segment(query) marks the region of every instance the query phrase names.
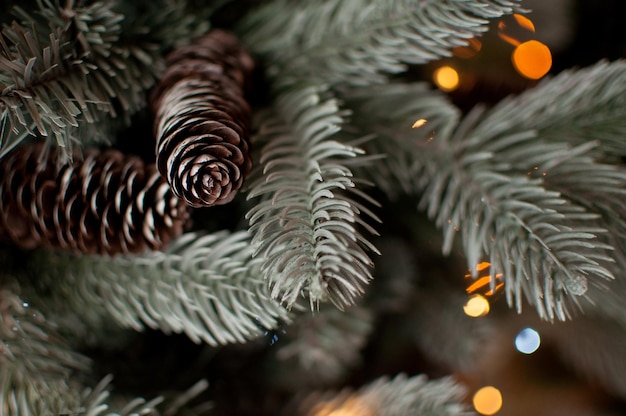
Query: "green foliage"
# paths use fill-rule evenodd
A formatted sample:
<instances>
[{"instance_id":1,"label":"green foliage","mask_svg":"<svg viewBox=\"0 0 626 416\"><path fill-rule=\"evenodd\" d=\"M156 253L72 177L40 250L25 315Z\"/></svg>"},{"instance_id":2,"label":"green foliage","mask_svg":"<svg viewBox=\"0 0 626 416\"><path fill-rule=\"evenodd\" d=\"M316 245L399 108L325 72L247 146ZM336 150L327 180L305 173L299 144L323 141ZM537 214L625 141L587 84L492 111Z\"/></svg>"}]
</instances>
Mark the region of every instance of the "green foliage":
<instances>
[{"instance_id":1,"label":"green foliage","mask_svg":"<svg viewBox=\"0 0 626 416\"><path fill-rule=\"evenodd\" d=\"M41 0L39 14L31 15L17 8L16 14L22 20L4 28L1 38L0 69L0 84L3 90L0 96L0 112L2 131L1 155L5 154L28 134L49 137L50 143L61 146L66 152L59 152L63 161L68 158L79 127L89 126L101 119L102 114L116 115L117 111L112 99L125 111L133 111L143 104L142 89L154 80L149 71L153 64L151 59L138 67L130 50L116 46L120 36L122 16L112 11L109 5L98 3L74 9L64 9L50 2ZM98 130L86 128L87 135L95 135Z\"/></svg>"},{"instance_id":2,"label":"green foliage","mask_svg":"<svg viewBox=\"0 0 626 416\"><path fill-rule=\"evenodd\" d=\"M191 14L188 2L159 1L160 5L137 2L95 2L87 4L81 2L64 7L50 0L38 0L39 10L34 14L15 7L16 21L3 29L0 40L0 158L30 135L44 136L51 145L58 145L64 150L59 153L61 163L70 157L72 145L109 139L110 119L121 116L125 119L147 105L146 92L153 84L164 67L163 54L170 49L206 32L209 26L208 17L215 7L203 7Z\"/></svg>"},{"instance_id":3,"label":"green foliage","mask_svg":"<svg viewBox=\"0 0 626 416\"><path fill-rule=\"evenodd\" d=\"M380 414L384 416L408 416L412 415L427 416L452 416L469 415L474 413L466 410L466 406L461 401L465 394L464 389L451 378L445 378L429 381L424 375L411 377L401 374L391 379L381 378L360 389L359 394L365 400L374 402L381 409Z\"/></svg>"},{"instance_id":4,"label":"green foliage","mask_svg":"<svg viewBox=\"0 0 626 416\"><path fill-rule=\"evenodd\" d=\"M109 317L123 326L140 330L145 326L167 332L184 333L196 342L205 342L211 345L244 342L261 334L262 328L271 328L277 325L278 320L289 321L285 310L270 299L265 282L261 280L260 259L253 259L248 235L244 232L233 233L221 232L205 235L190 233L183 235L163 252L150 252L134 256L85 256L75 257L61 253L40 253L35 260L37 280L46 284L60 305L70 305L78 315L83 309L87 315L97 313L104 317Z\"/></svg>"},{"instance_id":5,"label":"green foliage","mask_svg":"<svg viewBox=\"0 0 626 416\"><path fill-rule=\"evenodd\" d=\"M551 343L558 353L564 364L575 369L577 373L589 380L599 384L607 391L622 398L626 397L626 381L623 376L626 371L626 364L623 353L626 349L626 334L623 323L619 324L603 318L580 316L573 320L547 327L541 332L544 336L543 342Z\"/></svg>"},{"instance_id":6,"label":"green foliage","mask_svg":"<svg viewBox=\"0 0 626 416\"><path fill-rule=\"evenodd\" d=\"M370 280L372 263L365 250L376 251L375 247L362 235L360 229L375 233L365 220L377 218L358 198L369 204L375 203L358 189L348 166L351 160L363 152L359 149L332 139L343 121L339 107L333 98L325 98L323 89L312 87L291 87L277 98L273 115L267 117L260 129L259 140L263 143L260 162L261 175L251 186L249 198L258 198L247 214L257 256L263 259L262 270L271 287L271 296L290 307L294 305L301 293L307 293L313 309L321 301L329 300L340 308L353 303Z\"/></svg>"},{"instance_id":7,"label":"green foliage","mask_svg":"<svg viewBox=\"0 0 626 416\"><path fill-rule=\"evenodd\" d=\"M360 356L360 351L364 346L373 329L373 321L374 317L371 310L358 305L355 305L342 311L332 307L324 309L315 314L310 314L299 316L280 338L276 353L277 362L270 363L275 378L282 378L282 385L292 390L316 386L330 385L342 381L352 368L359 364Z\"/></svg>"},{"instance_id":8,"label":"green foliage","mask_svg":"<svg viewBox=\"0 0 626 416\"><path fill-rule=\"evenodd\" d=\"M347 389L339 393L314 393L299 403L300 414L306 414L310 408L323 409L329 413L334 410L357 414L372 414L383 416L467 416L476 414L467 410L467 406L462 403L465 393L464 389L451 378L443 378L435 380L429 380L423 375L408 377L403 373L393 378L383 377L377 379L364 386L354 393Z\"/></svg>"},{"instance_id":9,"label":"green foliage","mask_svg":"<svg viewBox=\"0 0 626 416\"><path fill-rule=\"evenodd\" d=\"M538 146L556 143L565 143L571 146L593 142L595 146L586 153L595 159L606 160L612 163L621 163L619 158L626 155L626 142L622 139L626 134L626 127L623 121L623 116L626 105L626 96L622 93L626 82L626 60L620 60L613 62L602 61L587 68L564 71L552 78L545 78L536 87L516 96L512 96L503 100L480 121L480 125L476 127L475 134L479 136L486 134L490 137L501 136L517 131L533 130L541 141L534 140ZM547 158L544 151L529 151L528 154L538 158ZM515 146L506 150L512 153L516 151ZM524 155L517 154L518 159L523 160Z\"/></svg>"},{"instance_id":10,"label":"green foliage","mask_svg":"<svg viewBox=\"0 0 626 416\"><path fill-rule=\"evenodd\" d=\"M81 416L134 416L139 415L162 416L207 416L207 402L197 406L188 406L189 402L196 396L208 387L206 380L201 380L189 389L170 400L166 400L161 395L149 401L139 397L129 400L120 400L111 396L111 392L107 389L113 377L109 375L104 378L93 388L85 389L81 397L83 403L77 410ZM116 406L120 409L113 410Z\"/></svg>"},{"instance_id":11,"label":"green foliage","mask_svg":"<svg viewBox=\"0 0 626 416\"><path fill-rule=\"evenodd\" d=\"M483 260L490 260L492 276L503 275L508 302L521 309L523 295L538 308L541 317L565 319L569 315L567 303L579 303L577 297L585 294L588 284L602 284L601 280L613 278L613 250L624 251L622 235L626 223L618 215L626 172L622 167L603 164L593 160L593 146L579 144L583 135L575 136L571 145L566 134L561 140L555 140L556 130L567 123L576 124L571 115L586 107L583 123L590 129L602 130L601 137L608 143L619 142L611 133L621 134L615 123L602 131L605 118L599 115L622 112L624 100L605 86L615 88L624 79L622 62L607 65L603 63L591 69L563 74L516 98L510 98L489 111L477 109L454 127L458 115L436 92L425 89L423 85L400 85L382 87L347 95L347 104L355 110L355 122L362 130L379 134L376 151L383 152L388 149L390 156L382 165L422 198L421 206L444 232L444 252L449 254L456 236L460 236L470 269ZM428 123L416 131L408 127L418 118L428 118ZM389 135L388 125L406 126L405 130ZM551 102L540 97L554 97L556 89L561 93ZM586 89L568 88L572 83L584 85ZM619 231L616 236L608 232L609 226ZM598 125L591 126L591 120L598 120ZM393 162L399 159L405 162L401 165ZM389 114L388 108L398 109Z\"/></svg>"},{"instance_id":12,"label":"green foliage","mask_svg":"<svg viewBox=\"0 0 626 416\"><path fill-rule=\"evenodd\" d=\"M427 288L422 285L418 293L414 298L411 311L405 325L407 331L424 356L428 357L430 361L443 366L451 372L455 373L470 374L480 371L485 362L489 360L497 342L493 342L499 336L499 329L496 325L497 318L492 317L495 313L477 319L466 315L462 312L464 306L467 302L467 295L456 288L438 284ZM434 276L436 280L443 280L442 276Z\"/></svg>"},{"instance_id":13,"label":"green foliage","mask_svg":"<svg viewBox=\"0 0 626 416\"><path fill-rule=\"evenodd\" d=\"M486 31L489 20L518 10L518 2L503 0L474 0L470 1L448 0L427 1L397 0L383 2L330 0L311 2L287 0L275 0L262 5L244 18L239 28L246 43L253 52L266 58L269 65L268 72L277 78L312 78L334 85L340 84L359 86L384 82L387 75L404 71L408 64L422 64L450 54L453 47L467 44L467 40Z\"/></svg>"},{"instance_id":14,"label":"green foliage","mask_svg":"<svg viewBox=\"0 0 626 416\"><path fill-rule=\"evenodd\" d=\"M76 408L80 402L80 396L77 392L76 376L87 369L89 363L86 358L73 351L57 335L53 324L49 323L33 306L5 288L0 291L0 366L0 407L4 413L16 416L39 415L57 415Z\"/></svg>"}]
</instances>

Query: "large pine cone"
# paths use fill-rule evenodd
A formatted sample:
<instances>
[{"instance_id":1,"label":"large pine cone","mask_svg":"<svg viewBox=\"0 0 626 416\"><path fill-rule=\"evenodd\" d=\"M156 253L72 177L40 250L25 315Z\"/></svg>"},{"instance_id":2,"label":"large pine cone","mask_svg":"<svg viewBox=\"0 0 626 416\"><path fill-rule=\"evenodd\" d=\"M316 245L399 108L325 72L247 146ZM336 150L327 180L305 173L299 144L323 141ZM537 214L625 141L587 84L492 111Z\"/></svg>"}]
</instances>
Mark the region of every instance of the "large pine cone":
<instances>
[{"instance_id":1,"label":"large pine cone","mask_svg":"<svg viewBox=\"0 0 626 416\"><path fill-rule=\"evenodd\" d=\"M172 192L153 164L145 165L138 157L128 157L115 150L100 151L93 149L86 150L83 160L61 166L56 165L55 150L47 151L43 144L19 147L0 160L0 238L26 249L43 246L67 249L80 253L114 254L121 253L134 253L149 249L158 250L172 238L182 233L183 227L189 216L188 209Z\"/></svg>"},{"instance_id":2,"label":"large pine cone","mask_svg":"<svg viewBox=\"0 0 626 416\"><path fill-rule=\"evenodd\" d=\"M174 50L167 58L168 68L157 84L151 98L151 105L155 118L155 126L157 167L171 186L174 193L192 207L205 207L227 203L233 199L251 168L252 163L249 147L250 108L244 96L253 68L253 60L233 35L221 30L213 30L190 45Z\"/></svg>"}]
</instances>

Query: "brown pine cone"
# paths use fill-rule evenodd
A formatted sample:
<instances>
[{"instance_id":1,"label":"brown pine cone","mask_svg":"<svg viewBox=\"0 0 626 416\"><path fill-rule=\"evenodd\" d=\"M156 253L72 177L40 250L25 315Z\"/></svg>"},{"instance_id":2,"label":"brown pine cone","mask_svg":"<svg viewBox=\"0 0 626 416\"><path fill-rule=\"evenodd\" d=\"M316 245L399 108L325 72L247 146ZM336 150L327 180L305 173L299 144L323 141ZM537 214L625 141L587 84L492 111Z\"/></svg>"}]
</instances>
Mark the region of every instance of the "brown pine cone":
<instances>
[{"instance_id":1,"label":"brown pine cone","mask_svg":"<svg viewBox=\"0 0 626 416\"><path fill-rule=\"evenodd\" d=\"M173 51L167 58L168 68L157 84L151 98L151 105L155 118L156 153L158 169L167 180L175 194L192 207L206 207L230 202L241 187L252 165L249 140L250 108L244 96L253 68L253 60L233 35L221 30L213 30L192 44Z\"/></svg>"},{"instance_id":2,"label":"brown pine cone","mask_svg":"<svg viewBox=\"0 0 626 416\"><path fill-rule=\"evenodd\" d=\"M99 254L135 253L149 249L155 250L160 248L172 238L182 233L183 227L189 216L188 209L172 192L157 170L154 164L146 165L137 157L128 157L115 150L100 151L93 149L87 150L82 160L61 166L56 165L56 150L47 151L43 144L17 147L0 161L0 238L26 249L44 246L68 249L78 253Z\"/></svg>"}]
</instances>

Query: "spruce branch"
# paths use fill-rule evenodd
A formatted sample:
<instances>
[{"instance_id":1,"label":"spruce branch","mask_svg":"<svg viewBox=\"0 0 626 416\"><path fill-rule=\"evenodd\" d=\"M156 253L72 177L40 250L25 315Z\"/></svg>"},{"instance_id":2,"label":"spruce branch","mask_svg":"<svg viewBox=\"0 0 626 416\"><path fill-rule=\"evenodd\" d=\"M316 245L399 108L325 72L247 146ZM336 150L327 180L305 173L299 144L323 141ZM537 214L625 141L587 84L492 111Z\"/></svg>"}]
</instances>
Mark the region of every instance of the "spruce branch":
<instances>
[{"instance_id":1,"label":"spruce branch","mask_svg":"<svg viewBox=\"0 0 626 416\"><path fill-rule=\"evenodd\" d=\"M269 328L275 327L279 321L289 321L286 311L269 298L266 285L261 278L260 268L262 260L253 258L249 238L246 232L201 235L192 233L185 234L170 244L164 252L150 252L139 255L110 257L90 256L75 257L61 253L39 253L35 260L37 281L54 295L54 303L60 308L71 308L80 315L83 309L86 315L92 316L97 313L104 319L109 317L121 325L141 331L145 326L167 332L184 333L197 343L205 342L211 345L244 342L262 334L260 327Z\"/></svg>"},{"instance_id":2,"label":"spruce branch","mask_svg":"<svg viewBox=\"0 0 626 416\"><path fill-rule=\"evenodd\" d=\"M485 259L490 260L492 276L503 275L508 303L521 309L523 295L536 306L541 316L547 319L566 319L569 315L567 303L579 304L579 296L584 295L590 282L594 285L613 278L613 250L624 250L608 243L614 241L608 232L600 210L593 208L604 201L609 205L623 192L609 186L597 187L595 172L602 178L610 178L612 184L623 183L624 173L617 168L592 162L582 148L561 143L551 144L549 133L545 140L541 132L548 131L550 120L559 126L564 118L569 119L570 107L564 106L537 128L526 109L518 103L505 102L504 106L517 109L505 118L489 116L500 111L499 105L487 112L478 108L472 112L451 131L448 127L434 131L426 124L427 131L405 130L404 134L388 135L383 125L409 126L414 119L425 117L420 113L427 102L439 102L433 121L440 126L448 126L455 118L435 92L425 92L423 86L405 86L404 90L396 88L395 103L404 100L405 105L395 114L388 114L389 105L383 92L367 91L373 99L357 93L346 102L355 109L355 119L362 122L361 128L379 133L378 146L386 146L393 155L395 146L403 146L413 160L411 173L419 178L414 190L422 195L421 206L444 232L444 253L449 253L456 235L460 235L470 269ZM552 81L561 86L564 103L570 102L561 77ZM585 175L579 169L581 160L589 170ZM593 196L583 191L595 189ZM375 122L372 114L381 114ZM387 164L388 169L395 169L393 165ZM618 72L609 71L616 77Z\"/></svg>"},{"instance_id":3,"label":"spruce branch","mask_svg":"<svg viewBox=\"0 0 626 416\"><path fill-rule=\"evenodd\" d=\"M467 406L461 402L465 395L465 388L451 378L443 378L435 380L429 380L423 375L408 377L403 373L391 379L382 377L373 381L354 392L349 389L338 392L312 393L307 397L298 401L296 405L288 408L283 414L292 414L292 407L299 410L295 414L331 414L331 412L355 414L370 416L467 416L476 414L467 410Z\"/></svg>"},{"instance_id":4,"label":"spruce branch","mask_svg":"<svg viewBox=\"0 0 626 416\"><path fill-rule=\"evenodd\" d=\"M347 163L363 153L360 149L340 143L333 139L343 121L341 112L335 100L323 97L324 91L314 87L292 87L277 98L274 116L269 117L262 126L259 141L270 138L262 147L260 163L262 174L250 187L249 198L258 198L258 202L247 213L256 253L263 261L262 270L271 287L271 296L291 308L301 294L308 294L312 309L321 301L329 300L339 308L352 304L363 292L363 288L371 279L371 261L365 250L377 252L376 248L361 234L360 227L370 233L377 233L366 221L377 217L364 204L373 205L374 201L357 188Z\"/></svg>"},{"instance_id":5,"label":"spruce branch","mask_svg":"<svg viewBox=\"0 0 626 416\"><path fill-rule=\"evenodd\" d=\"M552 78L545 78L536 87L516 96L512 96L502 101L481 120L474 133L479 137L503 136L509 132L520 131L529 129L535 131L537 136L547 143L552 142L566 143L571 145L587 144L592 141L599 143L590 154L594 159L605 159L614 163L620 163L619 158L626 155L626 144L623 138L626 134L626 126L623 115L626 110L626 98L623 92L626 87L626 59L613 62L602 61L586 68L564 71Z\"/></svg>"},{"instance_id":6,"label":"spruce branch","mask_svg":"<svg viewBox=\"0 0 626 416\"><path fill-rule=\"evenodd\" d=\"M116 95L107 78L115 79L115 70L107 65L94 68L104 56L108 55L112 44L119 36L121 16L114 13L101 3L77 10L63 9L47 1L39 1L39 14L31 15L18 8L15 13L22 19L4 28L1 35L0 82L4 87L0 99L0 114L2 118L2 144L0 156L19 143L26 134L43 136L64 148L70 149L75 132L80 122L95 123L100 117L100 113L115 113L110 98ZM71 154L61 152L62 160L68 159ZM93 81L89 86L88 77ZM102 73L108 70L105 78ZM93 23L91 32L89 23ZM124 85L118 91L128 87Z\"/></svg>"},{"instance_id":7,"label":"spruce branch","mask_svg":"<svg viewBox=\"0 0 626 416\"><path fill-rule=\"evenodd\" d=\"M470 317L460 312L467 301L467 296L454 288L438 284L431 288L420 287L417 295L413 300L413 304L405 327L418 348L430 361L441 365L453 372L460 372L466 374L476 374L484 363L492 357L498 329L494 320L489 315L478 319Z\"/></svg>"},{"instance_id":8,"label":"spruce branch","mask_svg":"<svg viewBox=\"0 0 626 416\"><path fill-rule=\"evenodd\" d=\"M469 39L487 31L489 20L519 10L517 0L428 1L398 0L381 2L328 0L313 2L274 0L254 10L242 20L240 28L246 43L254 53L267 57L269 62L275 63L267 70L273 75L282 77L289 76L322 80L333 85L341 84L359 86L384 82L387 75L404 71L408 64L422 64L450 54L450 50L456 46L465 45Z\"/></svg>"},{"instance_id":9,"label":"spruce branch","mask_svg":"<svg viewBox=\"0 0 626 416\"><path fill-rule=\"evenodd\" d=\"M174 48L188 44L190 40L202 36L211 28L211 18L215 11L232 0L219 0L208 2L196 2L192 0L135 0L131 2L117 2L114 6L115 11L123 15L121 38L127 43L132 44L147 45L151 49L155 49L166 53Z\"/></svg>"},{"instance_id":10,"label":"spruce branch","mask_svg":"<svg viewBox=\"0 0 626 416\"><path fill-rule=\"evenodd\" d=\"M291 388L303 388L294 380L299 380L305 387L330 385L341 381L352 368L359 364L360 358L360 351L365 345L373 329L374 316L370 310L359 305L354 305L342 311L332 307L322 310L318 313L299 316L286 331L276 352L277 363L270 364L275 373L275 377L283 378L283 383Z\"/></svg>"},{"instance_id":11,"label":"spruce branch","mask_svg":"<svg viewBox=\"0 0 626 416\"><path fill-rule=\"evenodd\" d=\"M75 409L80 405L80 396L77 391L77 383L75 379L78 374L87 370L89 362L86 358L71 350L57 334L54 325L45 319L43 315L31 304L4 287L0 292L0 358L0 407L4 413L17 416L38 415L59 415Z\"/></svg>"},{"instance_id":12,"label":"spruce branch","mask_svg":"<svg viewBox=\"0 0 626 416\"><path fill-rule=\"evenodd\" d=\"M145 106L144 91L152 85L160 68L157 51L137 45L128 45L121 41L121 23L123 16L112 9L112 4L99 2L73 8L64 8L47 0L40 0L38 13L30 14L16 7L15 15L19 20L4 28L0 37L0 124L1 129L0 158L29 135L39 135L47 138L48 142L60 146L59 158L62 163L71 157L71 149L74 142L98 139L100 131L95 125L105 115L116 117L120 111L125 117Z\"/></svg>"},{"instance_id":13,"label":"spruce branch","mask_svg":"<svg viewBox=\"0 0 626 416\"><path fill-rule=\"evenodd\" d=\"M565 364L587 379L603 386L606 390L623 398L626 397L626 381L623 376L626 371L626 363L623 358L623 353L626 349L626 337L623 323L617 323L610 320L594 317L581 316L569 322L560 323L547 327L542 332L547 343L552 343Z\"/></svg>"},{"instance_id":14,"label":"spruce branch","mask_svg":"<svg viewBox=\"0 0 626 416\"><path fill-rule=\"evenodd\" d=\"M189 402L208 387L207 380L201 380L187 390L168 400L162 396L158 396L149 401L141 397L126 400L113 396L108 388L113 378L111 375L107 375L94 388L85 388L81 396L82 402L76 412L82 416L134 416L139 415L162 416L203 416L208 414L207 409L210 403L203 403L197 406L189 406Z\"/></svg>"}]
</instances>

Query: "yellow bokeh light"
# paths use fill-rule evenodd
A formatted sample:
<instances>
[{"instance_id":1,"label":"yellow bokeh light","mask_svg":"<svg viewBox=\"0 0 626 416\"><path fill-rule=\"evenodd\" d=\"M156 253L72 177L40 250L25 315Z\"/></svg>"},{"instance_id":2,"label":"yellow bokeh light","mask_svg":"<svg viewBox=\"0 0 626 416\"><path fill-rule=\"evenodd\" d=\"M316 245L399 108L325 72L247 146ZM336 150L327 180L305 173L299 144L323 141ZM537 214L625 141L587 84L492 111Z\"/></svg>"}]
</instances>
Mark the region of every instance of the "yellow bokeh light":
<instances>
[{"instance_id":1,"label":"yellow bokeh light","mask_svg":"<svg viewBox=\"0 0 626 416\"><path fill-rule=\"evenodd\" d=\"M343 401L324 402L317 405L307 414L310 416L374 416L374 412L368 402L357 397L352 396Z\"/></svg>"},{"instance_id":2,"label":"yellow bokeh light","mask_svg":"<svg viewBox=\"0 0 626 416\"><path fill-rule=\"evenodd\" d=\"M418 119L412 126L412 128L417 128L421 127L427 123L427 120L422 118L423 119Z\"/></svg>"},{"instance_id":3,"label":"yellow bokeh light","mask_svg":"<svg viewBox=\"0 0 626 416\"><path fill-rule=\"evenodd\" d=\"M483 415L487 415L487 416L496 414L502 407L503 402L501 392L496 388L492 386L487 386L478 390L473 397L473 405L477 412Z\"/></svg>"},{"instance_id":4,"label":"yellow bokeh light","mask_svg":"<svg viewBox=\"0 0 626 416\"><path fill-rule=\"evenodd\" d=\"M434 71L433 77L435 84L441 89L445 91L451 91L457 88L460 80L458 72L453 68L449 66L443 66Z\"/></svg>"},{"instance_id":5,"label":"yellow bokeh light","mask_svg":"<svg viewBox=\"0 0 626 416\"><path fill-rule=\"evenodd\" d=\"M552 58L550 50L547 46L540 42L535 40L528 41L518 45L513 52L512 57L513 64L516 70L523 76L530 79L538 79L544 76L550 69L552 65Z\"/></svg>"},{"instance_id":6,"label":"yellow bokeh light","mask_svg":"<svg viewBox=\"0 0 626 416\"><path fill-rule=\"evenodd\" d=\"M486 298L481 295L477 294L469 298L465 304L463 308L465 314L471 317L480 317L484 316L488 314L490 310L490 306L489 302Z\"/></svg>"}]
</instances>

